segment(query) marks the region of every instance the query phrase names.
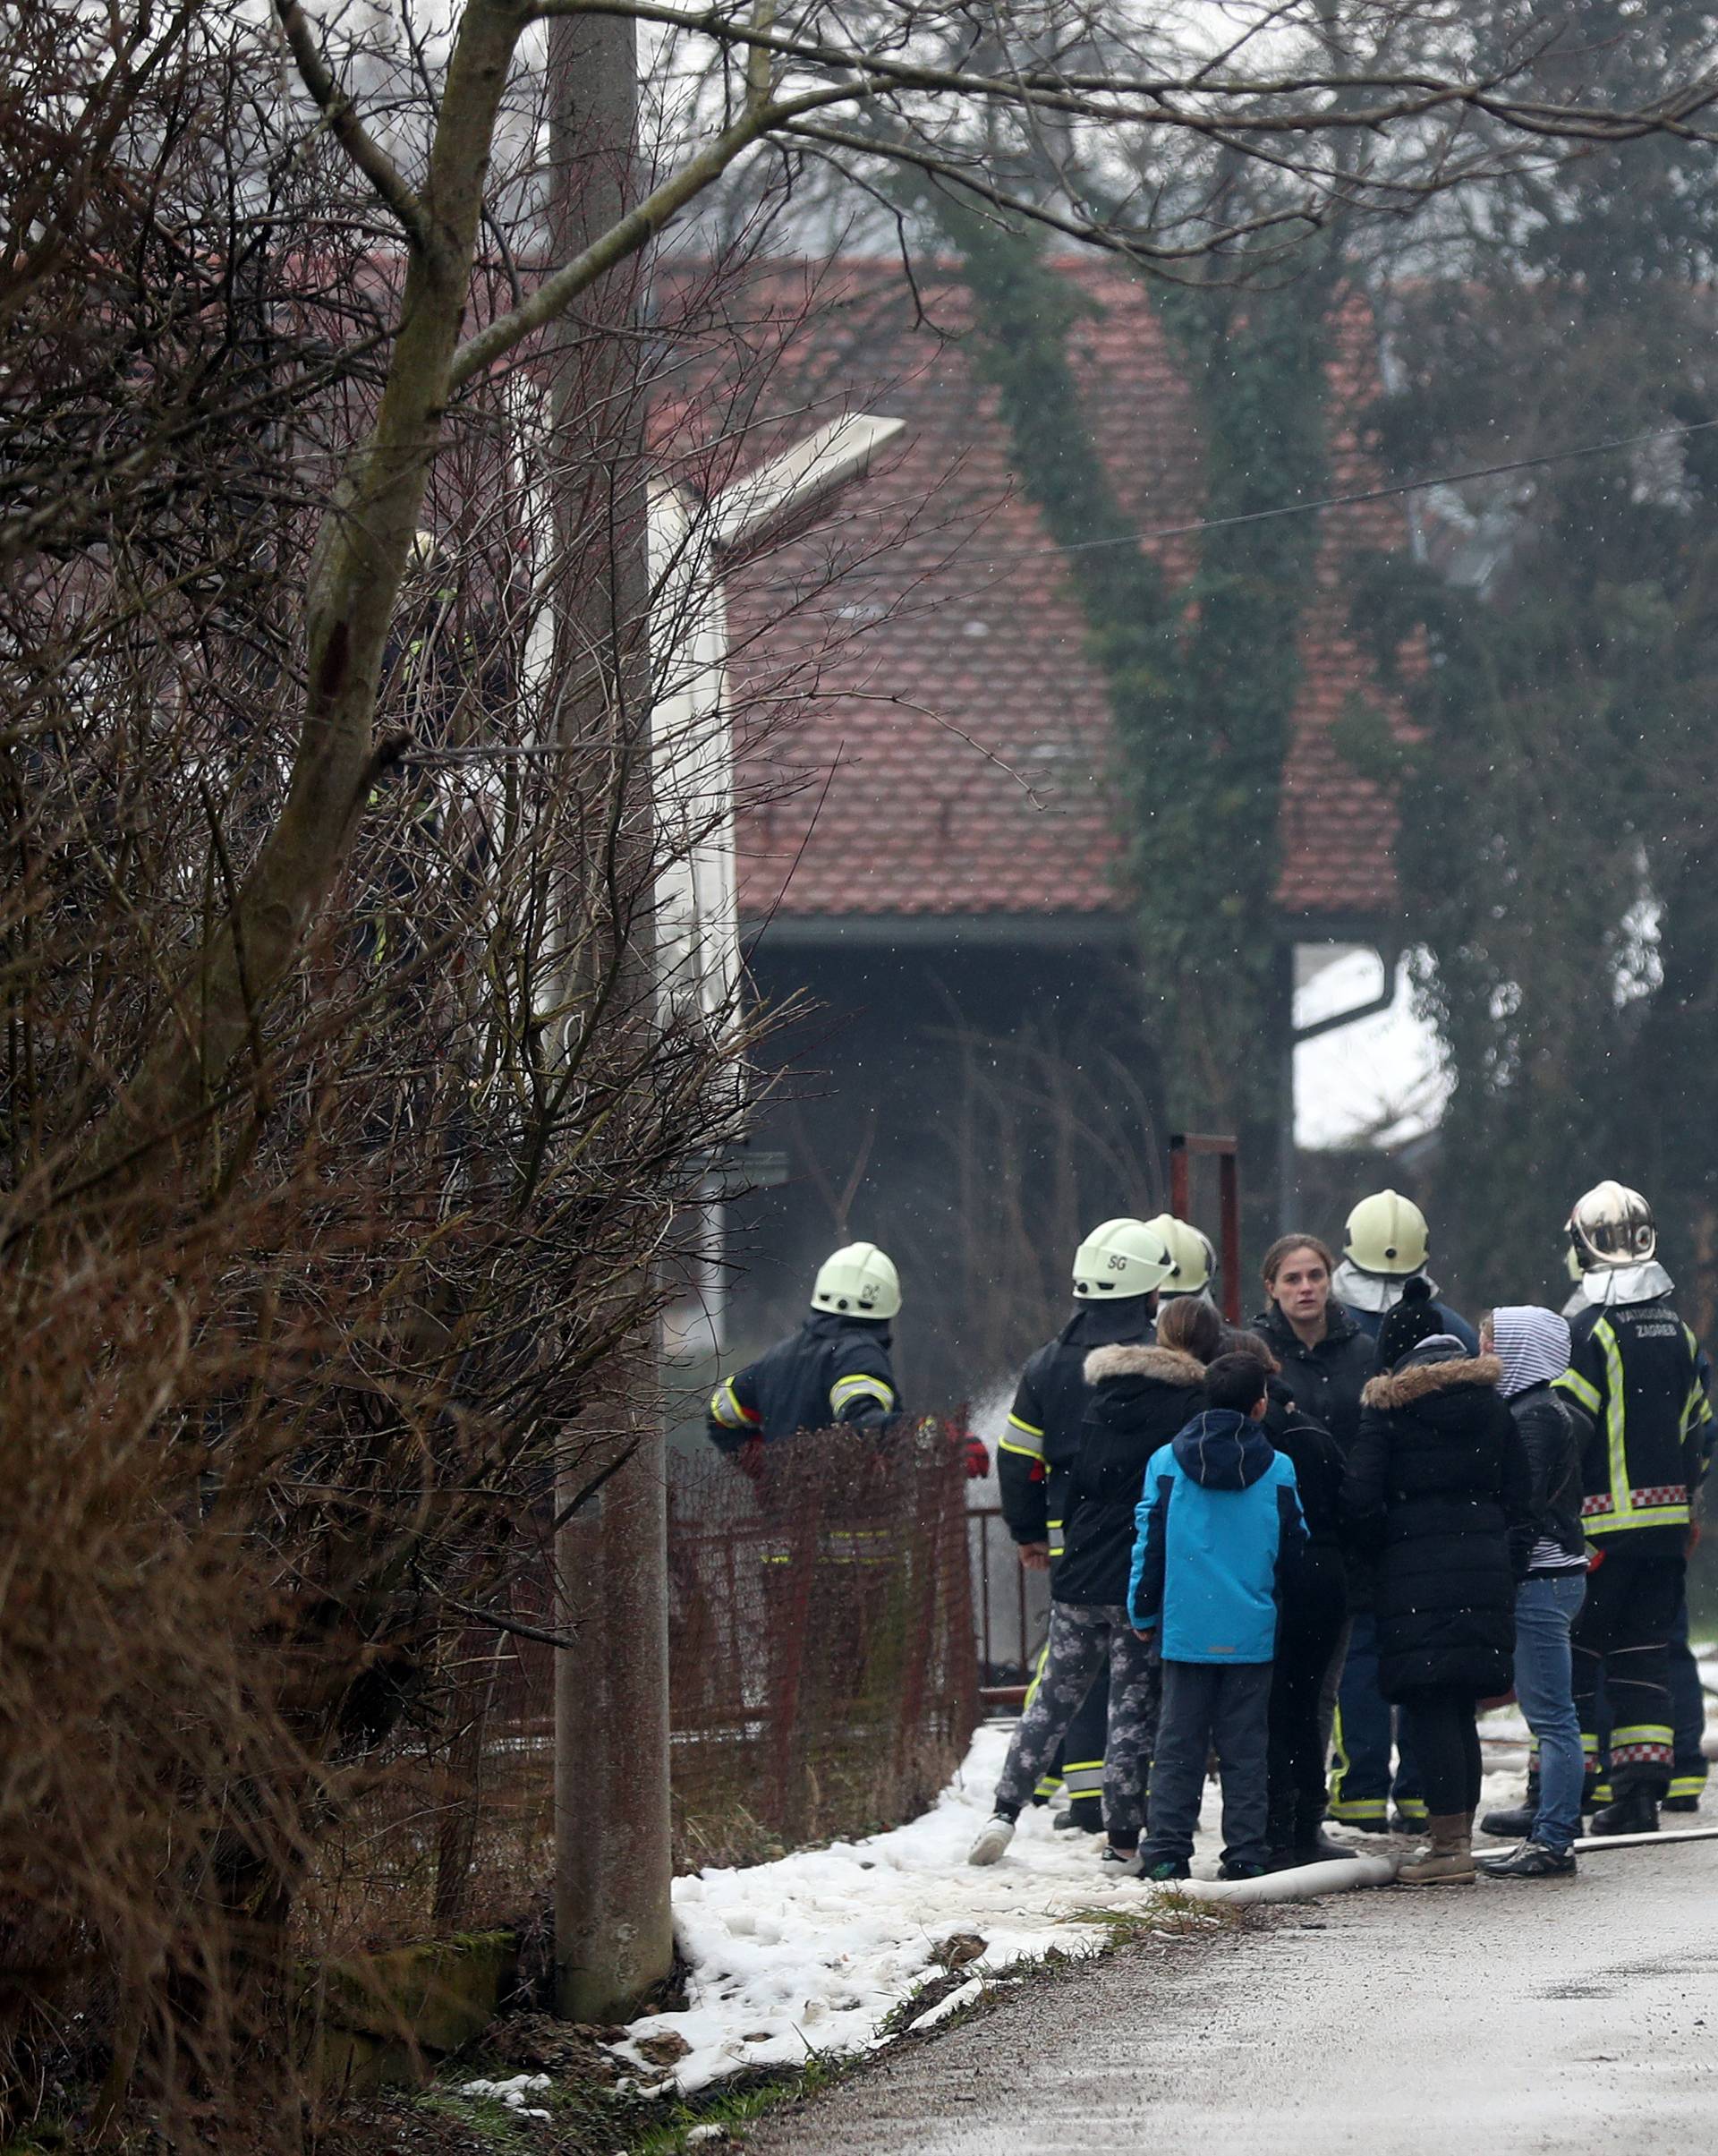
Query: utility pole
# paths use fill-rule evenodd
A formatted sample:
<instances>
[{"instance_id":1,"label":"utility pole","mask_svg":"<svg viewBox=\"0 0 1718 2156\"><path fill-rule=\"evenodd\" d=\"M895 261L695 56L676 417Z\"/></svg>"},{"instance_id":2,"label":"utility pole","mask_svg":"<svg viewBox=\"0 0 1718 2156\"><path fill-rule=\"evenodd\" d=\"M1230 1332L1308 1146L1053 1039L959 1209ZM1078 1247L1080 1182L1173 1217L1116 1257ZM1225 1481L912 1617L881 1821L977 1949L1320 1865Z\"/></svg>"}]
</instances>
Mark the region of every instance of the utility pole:
<instances>
[{"instance_id":1,"label":"utility pole","mask_svg":"<svg viewBox=\"0 0 1718 2156\"><path fill-rule=\"evenodd\" d=\"M558 1510L600 1469L624 1459L594 1497L557 1528L555 1550L560 1623L574 1643L555 1655L556 1953L558 2007L570 2020L612 2020L626 2012L672 1968L665 1444L654 1327L641 1327L614 1357L591 1418L605 1417L604 1458L584 1458L565 1477ZM555 681L595 684L557 704L561 738L605 739L614 782L626 793L630 881L645 884L651 849L647 516L642 413L634 373L642 260L600 281L549 353L554 466L549 492L558 569L553 580ZM566 261L617 221L634 197L637 105L635 27L626 15L565 17L548 25L552 260ZM627 938L615 1025L654 1026L654 956L649 905L608 928ZM566 895L572 906L601 907L602 879L593 875Z\"/></svg>"}]
</instances>

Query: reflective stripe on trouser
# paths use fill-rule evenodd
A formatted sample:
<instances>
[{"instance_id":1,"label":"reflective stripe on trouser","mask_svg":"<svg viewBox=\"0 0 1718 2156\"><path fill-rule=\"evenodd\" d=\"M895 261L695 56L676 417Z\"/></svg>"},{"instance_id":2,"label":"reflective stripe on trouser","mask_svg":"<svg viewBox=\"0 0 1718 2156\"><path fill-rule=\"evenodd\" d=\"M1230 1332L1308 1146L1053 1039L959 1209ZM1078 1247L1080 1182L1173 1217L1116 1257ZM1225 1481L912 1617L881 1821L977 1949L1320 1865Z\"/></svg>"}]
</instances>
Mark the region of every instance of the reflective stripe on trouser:
<instances>
[{"instance_id":1,"label":"reflective stripe on trouser","mask_svg":"<svg viewBox=\"0 0 1718 2156\"><path fill-rule=\"evenodd\" d=\"M1101 1805L1104 1751L1107 1739L1109 1678L1107 1661L1101 1668L1068 1726L1062 1745L1063 1771L1067 1797L1076 1823L1086 1830L1098 1831L1102 1826Z\"/></svg>"},{"instance_id":2,"label":"reflective stripe on trouser","mask_svg":"<svg viewBox=\"0 0 1718 2156\"><path fill-rule=\"evenodd\" d=\"M1031 1801L1036 1804L1045 1804L1054 1800L1062 1790L1059 1748L1039 1777L1032 1792ZM1049 1653L1048 1634L1036 1657L1023 1703L1023 1714L1031 1709L1043 1678Z\"/></svg>"},{"instance_id":3,"label":"reflective stripe on trouser","mask_svg":"<svg viewBox=\"0 0 1718 2156\"><path fill-rule=\"evenodd\" d=\"M1709 1764L1703 1751L1705 1720L1705 1697L1698 1669L1687 1641L1686 1598L1677 1636L1671 1639L1669 1652L1669 1683L1672 1739L1671 1777L1665 1794L1674 1798L1700 1798L1709 1779ZM1609 1772L1611 1726L1608 1700L1601 1683L1593 1736L1585 1740L1589 1763L1596 1751L1600 1780L1590 1794L1594 1802L1610 1802L1611 1792L1603 1778Z\"/></svg>"},{"instance_id":4,"label":"reflective stripe on trouser","mask_svg":"<svg viewBox=\"0 0 1718 2156\"><path fill-rule=\"evenodd\" d=\"M1377 1626L1374 1614L1362 1611L1353 1616L1333 1734L1334 1764L1328 1810L1331 1818L1356 1824L1386 1820L1392 1802L1406 1817L1425 1817L1417 1775L1407 1746L1395 1742L1396 1768L1391 1773L1392 1743L1398 1737L1398 1717L1378 1689Z\"/></svg>"},{"instance_id":5,"label":"reflective stripe on trouser","mask_svg":"<svg viewBox=\"0 0 1718 2156\"><path fill-rule=\"evenodd\" d=\"M1144 1785L1156 1717L1159 1679L1146 1644L1133 1632L1122 1606L1054 1603L1045 1664L1012 1739L996 1794L996 1809L1013 1817L1023 1809L1084 1699L1100 1667L1108 1663L1110 1691L1103 1790L1104 1821L1112 1836L1137 1835L1144 1815Z\"/></svg>"},{"instance_id":6,"label":"reflective stripe on trouser","mask_svg":"<svg viewBox=\"0 0 1718 2156\"><path fill-rule=\"evenodd\" d=\"M1618 1798L1640 1787L1660 1800L1669 1792L1673 1760L1669 1647L1685 1583L1685 1561L1680 1551L1635 1550L1626 1535L1609 1543L1603 1564L1589 1576L1586 1598L1571 1635L1573 1693L1580 1720L1590 1783L1603 1772L1598 1700L1601 1681L1613 1721L1610 1746L1610 1784Z\"/></svg>"}]
</instances>

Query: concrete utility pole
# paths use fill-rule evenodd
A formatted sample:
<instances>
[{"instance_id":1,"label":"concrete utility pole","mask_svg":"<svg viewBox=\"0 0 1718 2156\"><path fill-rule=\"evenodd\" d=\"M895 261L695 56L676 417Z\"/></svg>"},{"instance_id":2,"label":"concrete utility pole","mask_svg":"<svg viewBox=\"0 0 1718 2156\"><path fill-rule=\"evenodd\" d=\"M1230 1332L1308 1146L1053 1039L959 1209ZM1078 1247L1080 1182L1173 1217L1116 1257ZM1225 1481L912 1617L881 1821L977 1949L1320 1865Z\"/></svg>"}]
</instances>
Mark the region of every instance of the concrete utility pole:
<instances>
[{"instance_id":1,"label":"concrete utility pole","mask_svg":"<svg viewBox=\"0 0 1718 2156\"><path fill-rule=\"evenodd\" d=\"M560 1615L577 1645L555 1656L556 1950L559 2008L572 2020L608 2020L625 2013L671 1969L665 1436L659 1406L655 1331L642 1327L605 1372L608 1459L584 1458L567 1477L562 1502L619 1453L625 1462L556 1535ZM596 686L556 705L555 725L562 738L607 737L612 770L637 812L624 818L639 883L648 880L651 840L647 525L642 405L634 376L640 274L618 273L593 287L576 328L569 324L549 353L554 466L549 489L559 573L553 576L554 680ZM635 28L629 17L590 15L549 25L552 260L568 261L615 222L634 199L637 108ZM611 925L629 939L619 1025L653 1026L654 955L647 908L636 921ZM578 907L601 906L602 880L593 875L567 896Z\"/></svg>"},{"instance_id":2,"label":"concrete utility pole","mask_svg":"<svg viewBox=\"0 0 1718 2156\"><path fill-rule=\"evenodd\" d=\"M630 930L625 1025L658 1025L690 993L713 1016L729 1009L737 961L720 551L802 514L862 472L900 422L848 416L732 484L702 511L664 489L650 507L635 366L638 279L617 275L597 287L579 325L549 353L552 462L544 484L559 560L577 559L577 577L550 575L549 700L560 735L590 740L603 727L638 814L627 817L640 882L656 874L656 902ZM558 2006L570 2020L614 2020L670 1973L672 1959L666 1456L655 1335L640 1332L606 1373L608 1461L583 1458L566 1475L562 1504L619 1453L626 1461L556 1535L560 1618L574 1643L555 1656L556 1945ZM638 96L634 28L626 18L591 16L550 25L553 259L569 260L628 208ZM594 682L586 695L557 700L557 681ZM676 840L676 817L702 836L690 847ZM590 560L591 531L608 533L599 563ZM648 538L652 523L662 555L652 575ZM596 885L567 899L591 904Z\"/></svg>"}]
</instances>

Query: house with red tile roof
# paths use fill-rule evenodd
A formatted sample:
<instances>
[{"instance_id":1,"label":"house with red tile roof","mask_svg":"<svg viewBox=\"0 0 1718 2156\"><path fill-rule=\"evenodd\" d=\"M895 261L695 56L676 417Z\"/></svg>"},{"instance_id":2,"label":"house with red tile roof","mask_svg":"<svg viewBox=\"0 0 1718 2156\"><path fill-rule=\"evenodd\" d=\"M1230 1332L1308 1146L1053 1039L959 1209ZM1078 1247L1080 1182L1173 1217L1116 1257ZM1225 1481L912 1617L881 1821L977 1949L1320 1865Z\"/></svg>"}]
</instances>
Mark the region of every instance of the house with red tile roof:
<instances>
[{"instance_id":1,"label":"house with red tile roof","mask_svg":"<svg viewBox=\"0 0 1718 2156\"><path fill-rule=\"evenodd\" d=\"M875 1238L936 1287L939 1390L999 1351L972 1315L996 1268L971 1257L974 1173L1008 1182L999 1205L1042 1236L1015 1300L1054 1306L1080 1222L1160 1204L1152 1048L1130 991L1129 949L1150 918L1124 881L1123 805L1107 699L1064 558L1009 465L1008 431L971 358L969 303L951 267L846 261L772 268L760 320L804 308L753 422L765 444L856 409L906 422L893 448L811 533L729 570L726 588L740 709L789 716L738 745L737 883L753 976L767 1001L800 997L818 1009L789 1034L784 1096L766 1112L764 1142L786 1155L787 1184L753 1201L745 1264L772 1319L790 1313L816 1256L848 1233ZM1324 510L1280 810L1279 896L1285 923L1305 944L1386 942L1396 898L1394 803L1339 754L1331 730L1357 697L1400 725L1349 622L1348 574L1356 555L1408 543L1401 503L1384 499ZM1193 574L1202 499L1197 417L1144 288L1122 265L1083 256L1063 265L1093 304L1071 336L1083 404L1125 509L1172 583ZM1331 495L1362 494L1381 482L1357 433L1378 384L1375 327L1357 299L1333 326ZM1066 1098L1010 1120L996 1098L1063 1059Z\"/></svg>"}]
</instances>

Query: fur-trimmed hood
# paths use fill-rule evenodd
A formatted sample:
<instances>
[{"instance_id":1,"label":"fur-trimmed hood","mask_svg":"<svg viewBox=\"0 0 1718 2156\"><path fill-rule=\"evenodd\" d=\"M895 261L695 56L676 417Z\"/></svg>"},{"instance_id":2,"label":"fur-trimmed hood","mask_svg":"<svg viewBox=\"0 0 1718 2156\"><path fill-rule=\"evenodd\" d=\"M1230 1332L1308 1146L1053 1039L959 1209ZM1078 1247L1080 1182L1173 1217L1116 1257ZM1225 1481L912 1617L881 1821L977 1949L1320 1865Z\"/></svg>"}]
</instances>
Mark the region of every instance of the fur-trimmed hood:
<instances>
[{"instance_id":1,"label":"fur-trimmed hood","mask_svg":"<svg viewBox=\"0 0 1718 2156\"><path fill-rule=\"evenodd\" d=\"M1502 1364L1495 1355L1462 1355L1409 1362L1394 1373L1379 1375L1369 1381L1362 1393L1362 1406L1383 1410L1402 1410L1462 1386L1496 1386L1502 1374Z\"/></svg>"},{"instance_id":2,"label":"fur-trimmed hood","mask_svg":"<svg viewBox=\"0 0 1718 2156\"><path fill-rule=\"evenodd\" d=\"M1179 1350L1145 1342L1123 1342L1097 1347L1087 1356L1084 1368L1084 1381L1091 1385L1125 1377L1141 1377L1177 1388L1199 1387L1204 1383L1205 1368L1197 1359Z\"/></svg>"}]
</instances>

